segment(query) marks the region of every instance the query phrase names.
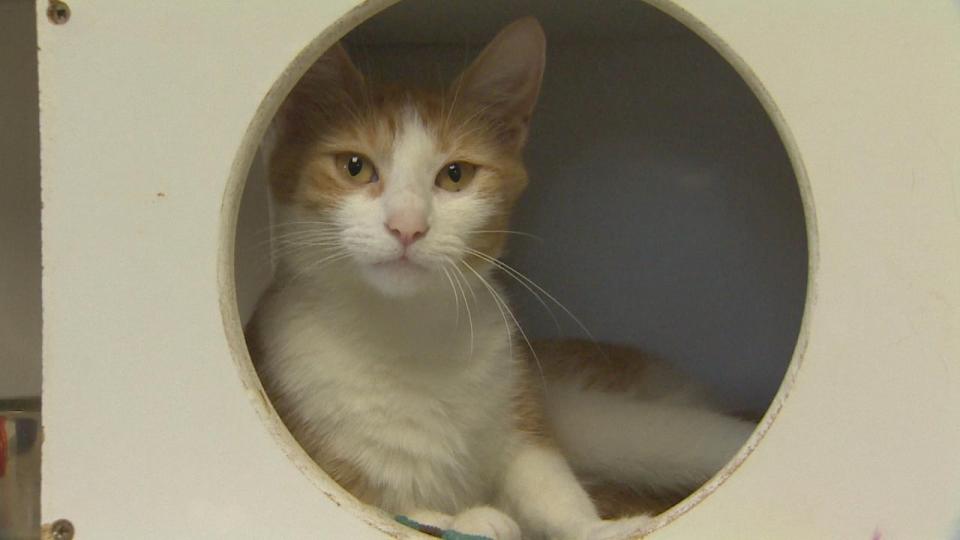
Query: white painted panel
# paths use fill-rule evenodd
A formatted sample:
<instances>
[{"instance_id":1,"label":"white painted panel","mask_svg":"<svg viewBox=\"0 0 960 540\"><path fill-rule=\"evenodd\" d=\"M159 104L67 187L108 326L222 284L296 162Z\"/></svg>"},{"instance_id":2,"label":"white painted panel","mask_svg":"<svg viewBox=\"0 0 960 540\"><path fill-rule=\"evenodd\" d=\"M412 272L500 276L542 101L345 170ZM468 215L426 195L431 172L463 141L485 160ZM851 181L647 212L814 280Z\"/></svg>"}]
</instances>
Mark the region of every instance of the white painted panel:
<instances>
[{"instance_id":1,"label":"white painted panel","mask_svg":"<svg viewBox=\"0 0 960 540\"><path fill-rule=\"evenodd\" d=\"M75 2L73 18L65 27L39 23L44 222L44 520L69 517L83 538L376 538L384 535L366 525L347 499L323 494L334 487L308 466L277 423L260 402L239 341L238 315L233 299L231 240L241 181L269 111L256 112L291 60L323 32L314 54L349 28L332 24L357 2L143 3L134 10L101 0ZM755 450L726 482L654 538L869 538L878 528L891 538L947 538L959 511L960 390L954 361L960 356L960 156L960 124L954 120L960 94L960 28L956 4L944 1L923 4L813 1L806 3L684 0L679 3L734 50L771 96L792 139L795 157L807 172L814 262L812 300L807 309L803 362L781 412Z\"/></svg>"},{"instance_id":2,"label":"white painted panel","mask_svg":"<svg viewBox=\"0 0 960 540\"><path fill-rule=\"evenodd\" d=\"M348 9L352 2L143 3L135 7L94 0L74 3L70 23L59 27L46 23L40 2L40 66L43 154L44 305L45 309L43 519L70 518L82 538L311 538L370 538L379 536L354 514L340 510L286 455L260 417L251 393L240 380L224 331L220 294L221 229L225 186L241 142L264 96L296 55ZM337 29L328 32L328 42L339 38Z\"/></svg>"}]
</instances>

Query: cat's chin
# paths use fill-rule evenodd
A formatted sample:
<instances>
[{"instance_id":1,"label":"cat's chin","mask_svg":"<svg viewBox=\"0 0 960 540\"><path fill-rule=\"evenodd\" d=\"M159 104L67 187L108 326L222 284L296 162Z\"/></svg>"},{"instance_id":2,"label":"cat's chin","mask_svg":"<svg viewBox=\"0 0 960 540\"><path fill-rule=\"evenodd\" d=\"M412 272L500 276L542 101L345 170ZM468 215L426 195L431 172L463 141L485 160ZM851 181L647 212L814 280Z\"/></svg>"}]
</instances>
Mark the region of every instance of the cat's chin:
<instances>
[{"instance_id":1,"label":"cat's chin","mask_svg":"<svg viewBox=\"0 0 960 540\"><path fill-rule=\"evenodd\" d=\"M430 289L437 279L435 273L420 265L406 260L363 265L361 268L361 272L366 282L379 292L387 296L396 297L411 297Z\"/></svg>"}]
</instances>

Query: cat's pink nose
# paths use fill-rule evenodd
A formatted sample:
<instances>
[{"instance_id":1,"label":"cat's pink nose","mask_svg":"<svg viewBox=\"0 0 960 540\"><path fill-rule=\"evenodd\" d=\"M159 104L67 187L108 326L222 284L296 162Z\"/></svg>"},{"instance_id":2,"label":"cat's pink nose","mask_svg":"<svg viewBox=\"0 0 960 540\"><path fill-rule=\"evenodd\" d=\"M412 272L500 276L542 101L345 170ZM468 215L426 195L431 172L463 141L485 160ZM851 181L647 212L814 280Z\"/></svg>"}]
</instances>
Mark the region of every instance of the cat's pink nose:
<instances>
[{"instance_id":1,"label":"cat's pink nose","mask_svg":"<svg viewBox=\"0 0 960 540\"><path fill-rule=\"evenodd\" d=\"M426 235L429 229L425 219L420 217L405 215L398 215L387 220L385 226L392 235L397 238L404 247L407 247Z\"/></svg>"}]
</instances>

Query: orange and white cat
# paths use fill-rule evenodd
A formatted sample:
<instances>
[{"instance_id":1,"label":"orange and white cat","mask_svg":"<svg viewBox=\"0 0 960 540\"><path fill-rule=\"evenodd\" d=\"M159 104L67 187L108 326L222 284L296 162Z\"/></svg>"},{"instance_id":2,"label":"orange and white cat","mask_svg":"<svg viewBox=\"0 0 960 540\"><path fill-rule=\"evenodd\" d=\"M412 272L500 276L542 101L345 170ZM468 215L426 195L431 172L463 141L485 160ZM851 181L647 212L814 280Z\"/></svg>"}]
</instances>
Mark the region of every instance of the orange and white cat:
<instances>
[{"instance_id":1,"label":"orange and white cat","mask_svg":"<svg viewBox=\"0 0 960 540\"><path fill-rule=\"evenodd\" d=\"M511 210L529 180L521 157L545 64L545 37L537 20L527 17L507 26L446 91L377 86L364 79L338 44L314 64L279 110L269 163L271 186L277 203L277 270L274 284L263 297L247 332L251 353L268 394L295 437L324 470L360 500L437 527L501 540L534 539L576 540L622 538L650 527L648 515L604 521L597 506L612 502L601 495L605 486L672 489L695 486L717 471L742 444L754 426L711 410L694 386L657 363L640 362L632 351L614 347L602 350L574 342L539 346L542 373L514 340L517 328L494 274L505 242Z\"/></svg>"}]
</instances>

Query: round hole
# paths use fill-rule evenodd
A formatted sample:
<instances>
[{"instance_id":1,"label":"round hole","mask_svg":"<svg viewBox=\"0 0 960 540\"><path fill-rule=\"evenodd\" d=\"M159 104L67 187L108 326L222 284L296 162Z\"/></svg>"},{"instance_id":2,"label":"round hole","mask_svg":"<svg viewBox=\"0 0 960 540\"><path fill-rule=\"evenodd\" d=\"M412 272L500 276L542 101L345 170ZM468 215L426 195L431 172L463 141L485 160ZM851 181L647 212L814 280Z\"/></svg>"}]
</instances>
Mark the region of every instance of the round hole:
<instances>
[{"instance_id":1,"label":"round hole","mask_svg":"<svg viewBox=\"0 0 960 540\"><path fill-rule=\"evenodd\" d=\"M361 70L381 77L450 80L503 25L522 15L535 14L546 28L549 45L546 73L525 156L532 182L514 214L510 250L503 260L537 284L503 275L519 318L531 339L582 335L584 326L600 341L630 344L658 355L710 388L724 411L765 417L746 448L755 447L785 398L803 346L798 344L814 252L814 222L798 157L771 100L735 54L680 9L666 2L655 7L635 0L618 0L598 13L582 2L482 3L463 1L445 3L442 8L420 0L406 0L382 11L369 4L350 15L354 20L373 15L343 39ZM263 158L258 154L247 178L236 231L236 280L240 317L247 322L271 278L270 240L271 206ZM718 487L749 454L744 449L706 484L684 492L685 500L665 515L671 520ZM286 79L273 91L273 112L295 81ZM299 59L303 69L327 49L319 43ZM265 111L257 133L264 132L270 116Z\"/></svg>"}]
</instances>

